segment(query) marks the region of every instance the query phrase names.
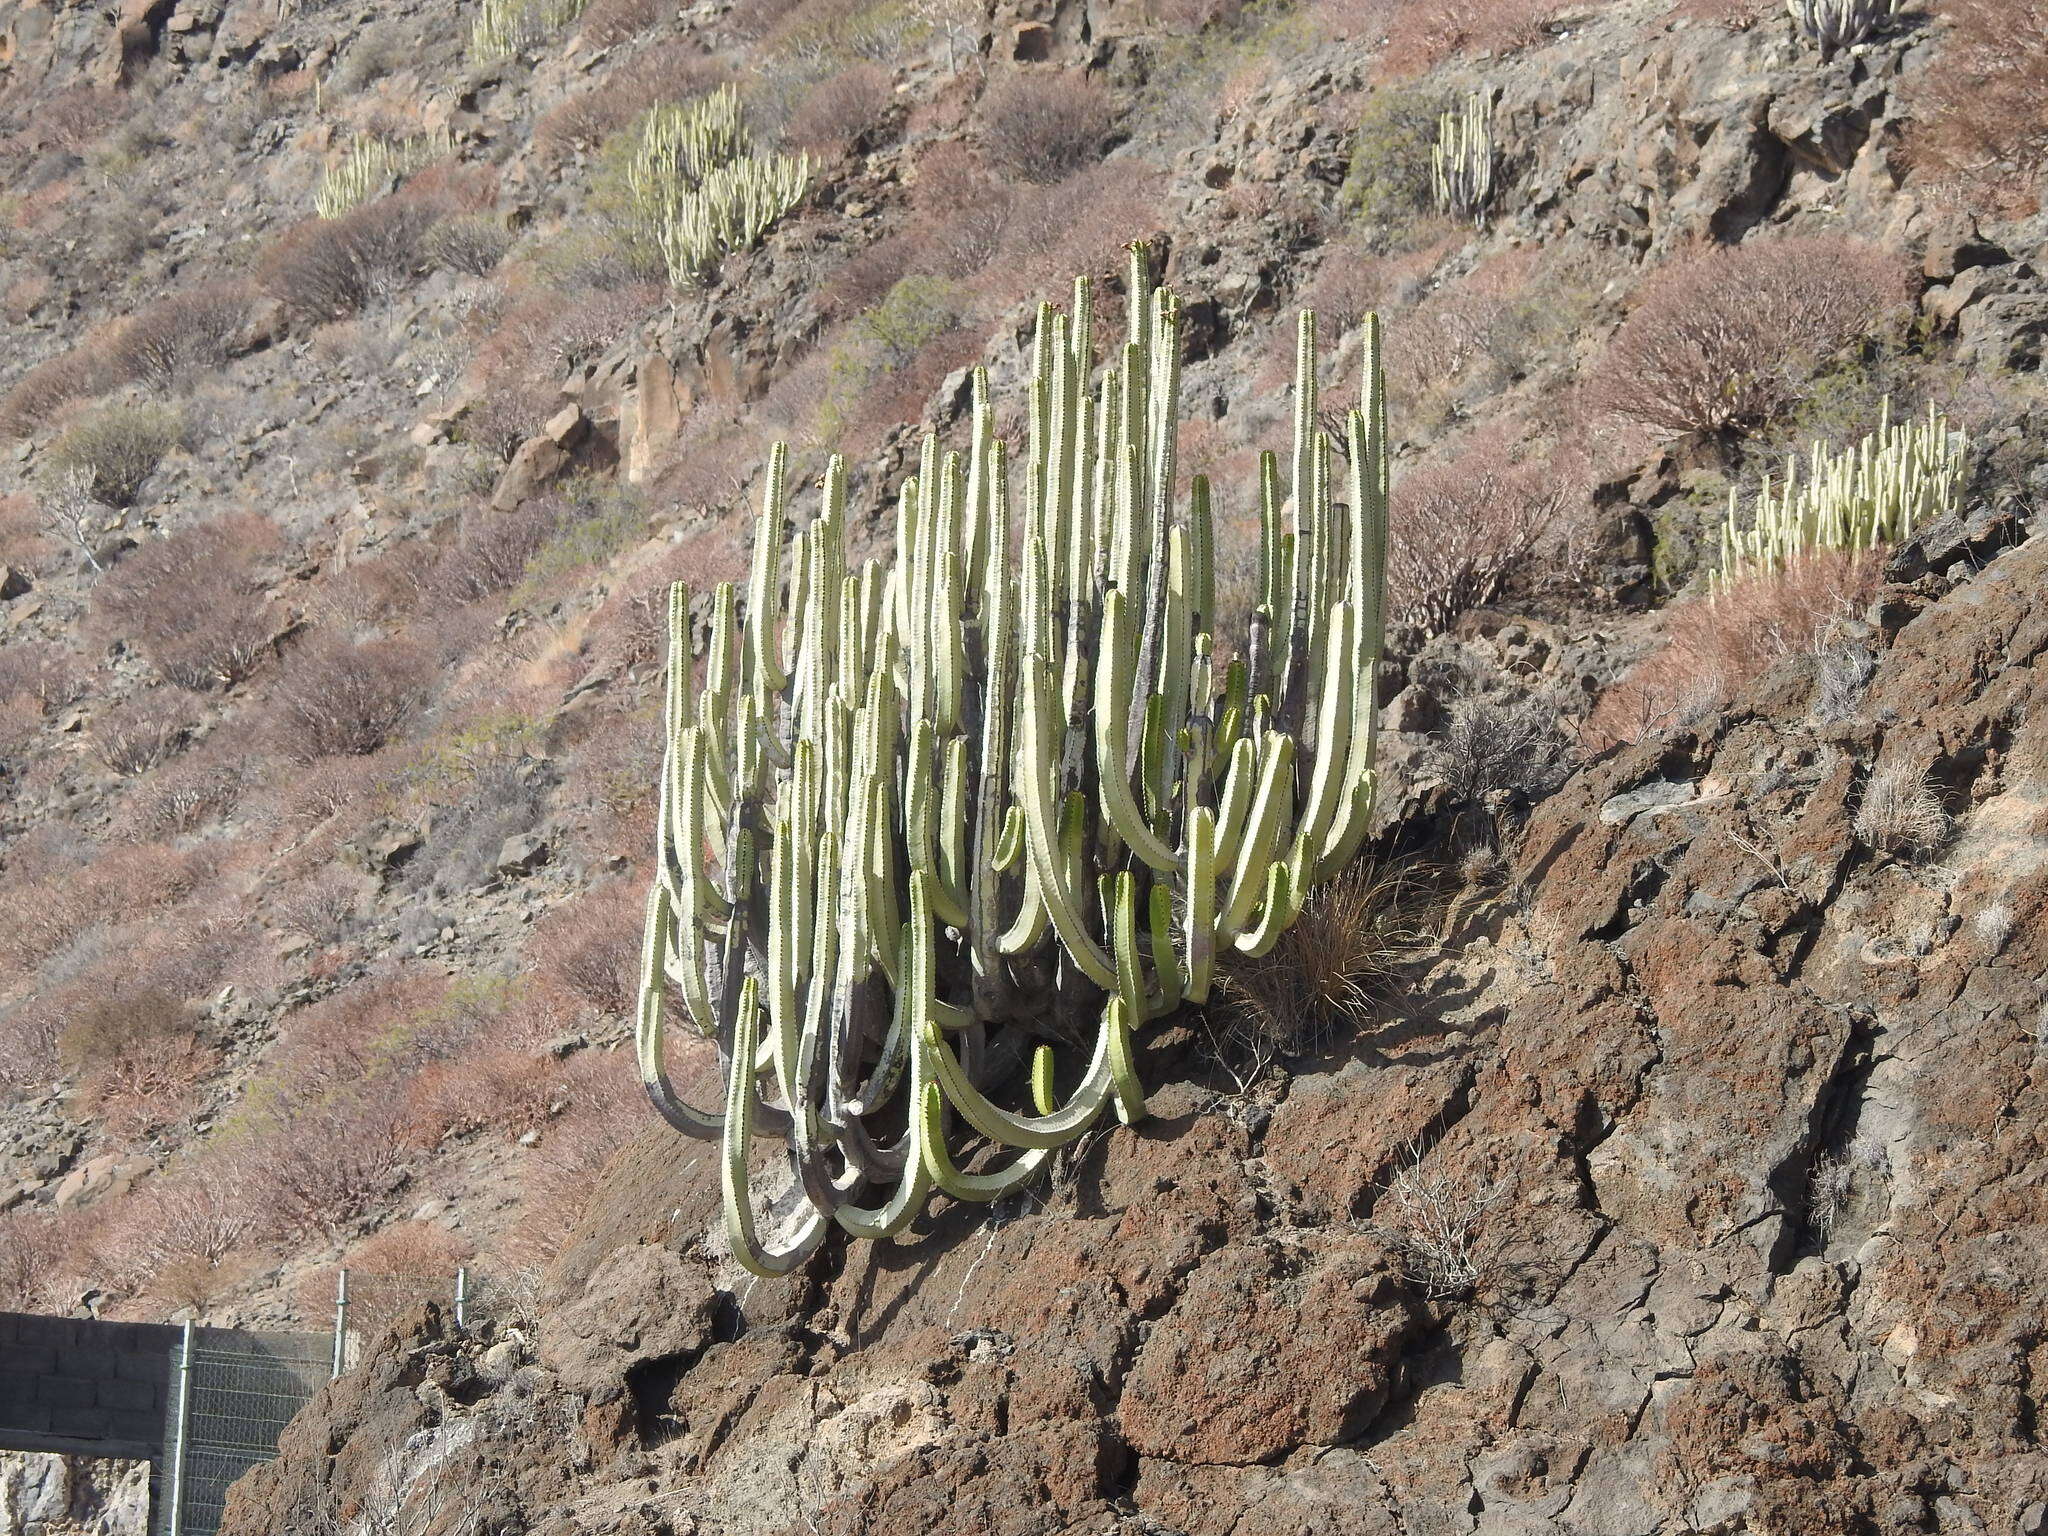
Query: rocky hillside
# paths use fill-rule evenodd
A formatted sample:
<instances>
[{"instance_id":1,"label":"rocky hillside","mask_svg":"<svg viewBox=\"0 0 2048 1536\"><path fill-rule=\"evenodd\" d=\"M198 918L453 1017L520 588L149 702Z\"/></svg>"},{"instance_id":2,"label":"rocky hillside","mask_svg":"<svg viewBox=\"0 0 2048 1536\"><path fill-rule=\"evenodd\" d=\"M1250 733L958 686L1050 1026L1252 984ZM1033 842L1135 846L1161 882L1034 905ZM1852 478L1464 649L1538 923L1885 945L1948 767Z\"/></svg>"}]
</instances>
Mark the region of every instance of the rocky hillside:
<instances>
[{"instance_id":1,"label":"rocky hillside","mask_svg":"<svg viewBox=\"0 0 2048 1536\"><path fill-rule=\"evenodd\" d=\"M234 1529L482 1531L2029 1531L2048 1525L2048 1462L2034 1445L2042 1158L2033 1133L2044 905L2040 655L2047 225L2032 194L2048 100L2048 20L2038 3L1913 5L1837 53L1762 0L789 3L283 7L256 0L130 0L121 12L0 2L0 906L0 1306L271 1325L315 1320L341 1263L406 1301L472 1262L512 1298L481 1337L414 1313L245 1486ZM1284 449L1295 308L1319 310L1333 378L1355 379L1364 313L1386 316L1396 457L1382 823L1357 882L1225 1004L1146 1037L1155 1119L1090 1141L1020 1205L943 1210L908 1241L824 1255L791 1281L749 1282L707 1237L716 1167L650 1127L625 1041L658 759L660 593L737 576L767 443L788 440L804 485L838 452L870 547L923 431L960 435L973 362L1014 402L1038 304L1089 272L1113 295L1133 237L1187 300L1184 461L1218 480L1223 602L1246 602L1259 449ZM1704 601L1730 491L1747 507L1784 457L1934 411L1970 441L1952 512L1878 556L1815 562ZM684 269L650 232L633 169L649 116L735 93L758 159L807 157L805 195L752 245ZM1484 111L1496 150L1476 204L1438 196L1430 163L1444 109Z\"/></svg>"}]
</instances>

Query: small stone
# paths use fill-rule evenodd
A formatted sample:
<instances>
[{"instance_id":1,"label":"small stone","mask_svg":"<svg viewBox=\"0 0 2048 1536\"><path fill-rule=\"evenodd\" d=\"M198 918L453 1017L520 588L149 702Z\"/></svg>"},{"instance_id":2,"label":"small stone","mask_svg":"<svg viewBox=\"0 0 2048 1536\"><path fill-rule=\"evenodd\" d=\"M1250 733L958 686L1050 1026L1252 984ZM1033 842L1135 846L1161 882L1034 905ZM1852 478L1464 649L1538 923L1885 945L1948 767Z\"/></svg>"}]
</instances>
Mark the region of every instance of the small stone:
<instances>
[{"instance_id":1,"label":"small stone","mask_svg":"<svg viewBox=\"0 0 2048 1536\"><path fill-rule=\"evenodd\" d=\"M518 835L506 840L497 855L496 869L499 874L509 876L522 876L530 873L547 863L550 856L550 845L541 835L528 833Z\"/></svg>"},{"instance_id":2,"label":"small stone","mask_svg":"<svg viewBox=\"0 0 2048 1536\"><path fill-rule=\"evenodd\" d=\"M536 1146L541 1140L541 1133L537 1130L528 1130L519 1137L517 1144L522 1147L529 1148Z\"/></svg>"}]
</instances>

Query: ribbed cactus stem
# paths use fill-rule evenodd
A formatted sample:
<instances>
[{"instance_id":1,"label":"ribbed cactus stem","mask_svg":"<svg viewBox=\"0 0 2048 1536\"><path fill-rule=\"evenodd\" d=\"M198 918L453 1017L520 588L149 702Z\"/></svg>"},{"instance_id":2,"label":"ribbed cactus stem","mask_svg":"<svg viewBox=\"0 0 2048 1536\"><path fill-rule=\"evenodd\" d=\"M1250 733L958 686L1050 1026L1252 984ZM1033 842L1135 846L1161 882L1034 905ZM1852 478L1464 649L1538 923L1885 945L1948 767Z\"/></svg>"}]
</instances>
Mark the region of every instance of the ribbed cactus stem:
<instances>
[{"instance_id":1,"label":"ribbed cactus stem","mask_svg":"<svg viewBox=\"0 0 2048 1536\"><path fill-rule=\"evenodd\" d=\"M1496 165L1491 122L1492 103L1490 94L1476 94L1441 115L1432 152L1432 185L1438 211L1484 229L1494 196Z\"/></svg>"},{"instance_id":2,"label":"ribbed cactus stem","mask_svg":"<svg viewBox=\"0 0 2048 1536\"><path fill-rule=\"evenodd\" d=\"M893 561L850 566L846 466L828 463L814 517L793 535L786 450L770 453L745 593L726 583L694 614L686 588L671 593L656 875L648 899L638 1038L640 1066L657 1109L679 1131L722 1141L726 1242L741 1265L771 1275L799 1265L833 1224L854 1237L886 1238L912 1221L933 1189L977 1201L1014 1191L1111 1107L1126 1121L1144 1113L1133 1038L1147 1021L1213 995L1219 952L1261 955L1288 929L1312 885L1337 873L1366 836L1373 805L1373 726L1384 580L1387 440L1377 321L1367 322L1364 390L1347 424L1348 508L1334 502L1312 315L1299 319L1288 491L1270 453L1252 489L1263 535L1250 631L1218 641L1213 487L1182 478L1177 449L1181 305L1151 284L1147 250L1130 251L1126 341L1095 385L1093 290L1077 282L1072 313L1041 309L1033 342L1024 463L1011 465L985 375L977 369L964 457L927 437L898 496ZM726 1083L722 1111L685 1104L667 1075L663 1036L671 991L718 1049ZM757 1211L747 1146L754 1135L782 1138L793 1170L772 1222ZM1029 1085L1002 1082L990 1044L1007 1031L1031 1039ZM722 153L723 117L678 134L670 155L693 165ZM968 1170L952 1149L953 1121L1012 1151ZM1058 1054L1093 1031L1093 1051L1065 1098L1055 1089ZM691 692L700 628L704 680Z\"/></svg>"}]
</instances>

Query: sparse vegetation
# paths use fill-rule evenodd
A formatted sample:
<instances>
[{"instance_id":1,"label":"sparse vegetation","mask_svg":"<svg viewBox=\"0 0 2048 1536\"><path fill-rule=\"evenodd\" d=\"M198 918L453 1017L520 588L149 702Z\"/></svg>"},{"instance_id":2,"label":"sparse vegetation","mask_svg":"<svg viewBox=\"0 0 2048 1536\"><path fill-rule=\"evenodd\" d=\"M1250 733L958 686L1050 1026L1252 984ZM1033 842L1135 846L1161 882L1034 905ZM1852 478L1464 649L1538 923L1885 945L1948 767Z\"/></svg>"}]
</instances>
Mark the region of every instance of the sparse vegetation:
<instances>
[{"instance_id":1,"label":"sparse vegetation","mask_svg":"<svg viewBox=\"0 0 2048 1536\"><path fill-rule=\"evenodd\" d=\"M1872 336L1896 318L1910 293L1899 261L1867 244L1831 237L1761 239L1687 258L1657 273L1643 285L1628 319L1591 376L1588 395L1598 409L1670 434L1745 433L1764 426L1797 401L1804 382L1850 343Z\"/></svg>"},{"instance_id":2,"label":"sparse vegetation","mask_svg":"<svg viewBox=\"0 0 2048 1536\"><path fill-rule=\"evenodd\" d=\"M68 476L79 476L94 499L108 507L123 508L134 504L147 480L170 451L179 445L186 427L178 410L158 403L109 404L65 433L49 450L50 471L60 483Z\"/></svg>"},{"instance_id":3,"label":"sparse vegetation","mask_svg":"<svg viewBox=\"0 0 2048 1536\"><path fill-rule=\"evenodd\" d=\"M1948 837L1950 821L1925 771L1904 765L1894 765L1875 772L1865 784L1854 821L1856 836L1872 850L1893 858L1931 851Z\"/></svg>"},{"instance_id":4,"label":"sparse vegetation","mask_svg":"<svg viewBox=\"0 0 2048 1536\"><path fill-rule=\"evenodd\" d=\"M982 103L981 149L991 164L1040 185L1062 180L1098 156L1115 117L1104 87L1086 75L1072 71L1047 75L1021 73L1005 76L990 87Z\"/></svg>"}]
</instances>

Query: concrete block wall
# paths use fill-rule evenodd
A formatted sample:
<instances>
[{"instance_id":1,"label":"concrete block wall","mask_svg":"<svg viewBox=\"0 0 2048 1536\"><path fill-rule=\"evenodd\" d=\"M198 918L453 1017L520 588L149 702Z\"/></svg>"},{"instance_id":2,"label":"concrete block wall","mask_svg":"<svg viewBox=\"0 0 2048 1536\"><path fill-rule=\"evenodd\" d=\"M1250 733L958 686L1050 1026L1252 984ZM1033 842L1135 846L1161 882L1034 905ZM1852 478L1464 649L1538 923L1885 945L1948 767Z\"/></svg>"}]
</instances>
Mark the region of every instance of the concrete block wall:
<instances>
[{"instance_id":1,"label":"concrete block wall","mask_svg":"<svg viewBox=\"0 0 2048 1536\"><path fill-rule=\"evenodd\" d=\"M0 1445L12 1449L154 1459L161 1453L172 1349L181 1331L175 1327L0 1312Z\"/></svg>"}]
</instances>

